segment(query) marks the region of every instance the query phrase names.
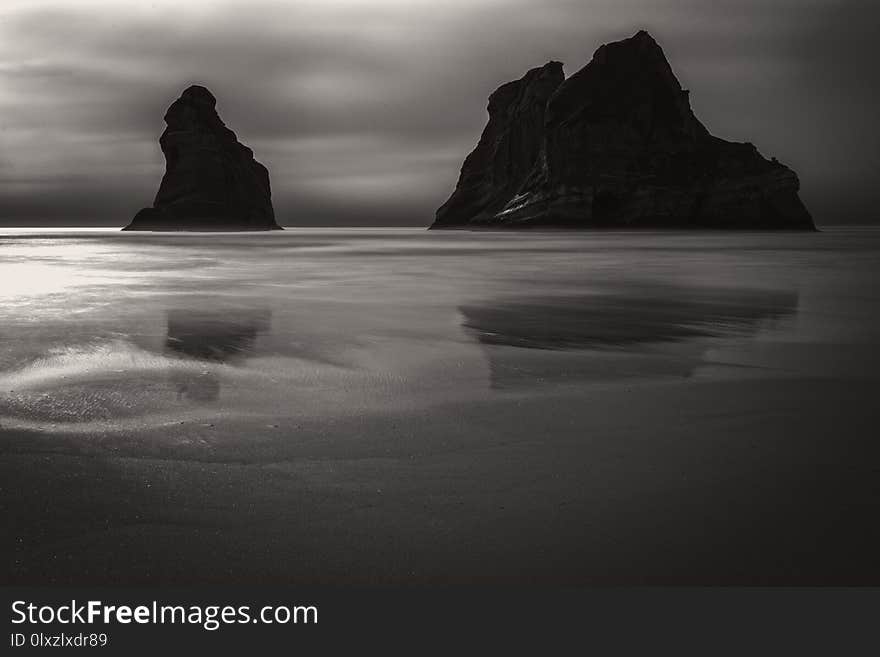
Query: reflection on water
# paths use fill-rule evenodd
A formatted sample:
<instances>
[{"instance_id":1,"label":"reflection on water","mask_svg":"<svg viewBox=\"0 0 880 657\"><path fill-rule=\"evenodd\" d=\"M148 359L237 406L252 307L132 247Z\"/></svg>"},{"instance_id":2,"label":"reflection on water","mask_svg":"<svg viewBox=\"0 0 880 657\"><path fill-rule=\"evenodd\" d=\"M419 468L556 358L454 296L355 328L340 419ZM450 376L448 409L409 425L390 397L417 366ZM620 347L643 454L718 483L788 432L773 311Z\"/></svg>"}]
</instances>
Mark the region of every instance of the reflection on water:
<instances>
[{"instance_id":1,"label":"reflection on water","mask_svg":"<svg viewBox=\"0 0 880 657\"><path fill-rule=\"evenodd\" d=\"M15 427L56 434L75 431L82 436L157 431L172 444L190 444L192 427L210 426L213 434L252 435L241 427L298 426L372 414L384 417L415 410L428 416L459 403L494 404L508 401L497 389L514 386L511 397L568 395L580 385L665 385L667 376L697 379L810 376L875 378L880 304L871 284L877 279L880 232L829 231L815 234L617 233L498 234L387 229L299 230L269 235L154 235L112 232L0 234L0 431Z\"/></svg>"},{"instance_id":2,"label":"reflection on water","mask_svg":"<svg viewBox=\"0 0 880 657\"><path fill-rule=\"evenodd\" d=\"M194 310L179 308L167 311L167 335L165 343L166 351L197 360L224 363L244 358L252 353L257 336L270 328L271 312L268 308L253 309L237 308L218 308ZM209 369L198 371L190 369L175 369L169 374L179 397L198 402L213 401L219 397L220 381L217 373Z\"/></svg>"},{"instance_id":3,"label":"reflection on water","mask_svg":"<svg viewBox=\"0 0 880 657\"><path fill-rule=\"evenodd\" d=\"M591 295L506 298L484 304L461 306L462 324L485 348L492 385L496 388L550 381L605 379L626 376L689 376L701 362L707 339L748 335L798 311L798 294L794 292L720 288L640 285L619 285L626 291ZM546 351L584 351L579 355L554 356ZM544 350L543 354L529 355L523 351ZM498 348L504 346L521 348L513 351Z\"/></svg>"},{"instance_id":4,"label":"reflection on water","mask_svg":"<svg viewBox=\"0 0 880 657\"><path fill-rule=\"evenodd\" d=\"M464 326L472 331L480 342L538 349L566 349L627 347L642 344L680 341L691 338L720 336L753 331L763 320L774 320L797 312L798 293L704 288L637 287L629 292L565 297L521 298L460 307Z\"/></svg>"},{"instance_id":5,"label":"reflection on water","mask_svg":"<svg viewBox=\"0 0 880 657\"><path fill-rule=\"evenodd\" d=\"M876 411L880 365L880 231L829 231L808 234L636 233L480 233L409 230L294 230L266 234L166 235L109 232L0 238L0 484L7 522L9 577L21 584L219 582L345 583L351 576L361 582L610 583L728 582L764 584L806 573L860 573L875 563Z\"/></svg>"},{"instance_id":6,"label":"reflection on water","mask_svg":"<svg viewBox=\"0 0 880 657\"><path fill-rule=\"evenodd\" d=\"M258 334L266 332L270 326L271 314L270 309L219 308L194 310L175 308L167 312L167 330L166 349L181 355L201 360L224 362L247 356L252 350Z\"/></svg>"}]
</instances>

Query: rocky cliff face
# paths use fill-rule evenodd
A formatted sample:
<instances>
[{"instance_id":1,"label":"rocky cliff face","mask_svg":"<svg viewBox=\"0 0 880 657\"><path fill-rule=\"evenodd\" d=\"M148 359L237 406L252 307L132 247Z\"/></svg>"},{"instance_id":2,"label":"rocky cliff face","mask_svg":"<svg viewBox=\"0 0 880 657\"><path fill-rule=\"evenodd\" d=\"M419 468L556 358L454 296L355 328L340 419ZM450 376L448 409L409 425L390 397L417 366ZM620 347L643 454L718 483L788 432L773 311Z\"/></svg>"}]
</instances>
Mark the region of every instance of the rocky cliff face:
<instances>
[{"instance_id":1,"label":"rocky cliff face","mask_svg":"<svg viewBox=\"0 0 880 657\"><path fill-rule=\"evenodd\" d=\"M166 160L166 170L152 208L143 208L124 230L263 230L280 229L274 219L268 170L254 159L252 150L238 141L234 132L226 127L215 110L216 99L205 87L191 85L169 108L165 116L167 127L160 139L160 145Z\"/></svg>"},{"instance_id":2,"label":"rocky cliff face","mask_svg":"<svg viewBox=\"0 0 880 657\"><path fill-rule=\"evenodd\" d=\"M490 121L476 150L466 159L455 194L438 211L434 227L634 227L814 229L813 221L798 196L799 182L795 173L775 160L766 160L752 144L732 143L712 136L691 111L687 91L682 89L657 42L643 30L629 39L600 47L588 65L550 90L545 108L492 114L490 101ZM523 173L526 158L519 153L514 157L498 135L517 134L517 143L539 144L527 173ZM560 64L552 63L547 66L561 76ZM522 86L533 72L514 84ZM507 174L499 178L485 172L500 172ZM482 205L473 199L492 199ZM537 89L532 96L539 105Z\"/></svg>"},{"instance_id":3,"label":"rocky cliff face","mask_svg":"<svg viewBox=\"0 0 880 657\"><path fill-rule=\"evenodd\" d=\"M470 222L489 222L511 200L535 165L541 148L547 100L565 79L560 62L551 62L541 67L530 70L521 79L503 85L490 96L488 104L489 120L474 151L466 158L454 193L438 211L435 227L452 226Z\"/></svg>"}]
</instances>

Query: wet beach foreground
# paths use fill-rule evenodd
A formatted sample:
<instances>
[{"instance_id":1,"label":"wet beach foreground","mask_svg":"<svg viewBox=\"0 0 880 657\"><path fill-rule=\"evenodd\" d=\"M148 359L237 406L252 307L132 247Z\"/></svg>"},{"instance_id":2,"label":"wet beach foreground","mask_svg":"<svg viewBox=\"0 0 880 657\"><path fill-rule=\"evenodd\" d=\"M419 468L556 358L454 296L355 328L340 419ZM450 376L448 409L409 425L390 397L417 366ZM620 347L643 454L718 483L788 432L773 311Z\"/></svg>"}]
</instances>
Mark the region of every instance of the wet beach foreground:
<instances>
[{"instance_id":1,"label":"wet beach foreground","mask_svg":"<svg viewBox=\"0 0 880 657\"><path fill-rule=\"evenodd\" d=\"M875 420L878 382L880 231L841 228L820 233L427 233L417 230L298 230L257 235L174 235L76 231L5 231L0 268L4 341L0 344L0 461L7 583L597 584L878 584L880 534L873 520L880 501Z\"/></svg>"}]
</instances>

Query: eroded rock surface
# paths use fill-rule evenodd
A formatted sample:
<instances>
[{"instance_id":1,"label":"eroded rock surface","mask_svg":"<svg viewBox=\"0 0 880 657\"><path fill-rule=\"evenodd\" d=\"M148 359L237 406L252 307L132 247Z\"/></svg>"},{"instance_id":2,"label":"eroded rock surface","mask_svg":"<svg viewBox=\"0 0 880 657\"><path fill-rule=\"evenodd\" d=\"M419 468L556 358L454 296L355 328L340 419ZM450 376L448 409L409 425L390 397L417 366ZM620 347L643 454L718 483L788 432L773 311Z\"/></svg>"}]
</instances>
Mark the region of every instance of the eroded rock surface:
<instances>
[{"instance_id":1,"label":"eroded rock surface","mask_svg":"<svg viewBox=\"0 0 880 657\"><path fill-rule=\"evenodd\" d=\"M166 160L166 171L152 207L142 209L124 230L214 230L227 231L280 229L274 218L268 169L254 159L252 150L238 141L234 132L225 126L215 109L216 99L204 86L190 86L169 108L165 116L167 127L160 138L160 145Z\"/></svg>"},{"instance_id":2,"label":"eroded rock surface","mask_svg":"<svg viewBox=\"0 0 880 657\"><path fill-rule=\"evenodd\" d=\"M551 95L564 80L562 63L550 62L542 67L530 70L521 79L503 85L490 96L488 104L489 120L474 151L466 158L454 193L438 211L435 227L473 222L489 222L512 198L534 167L541 149L546 105Z\"/></svg>"},{"instance_id":3,"label":"eroded rock surface","mask_svg":"<svg viewBox=\"0 0 880 657\"><path fill-rule=\"evenodd\" d=\"M563 74L556 61L530 72L521 80L501 87L490 99L490 121L476 149L465 161L457 188L449 201L438 210L433 227L556 227L814 229L812 218L798 196L799 182L795 172L773 159L765 159L752 144L729 142L712 136L691 111L687 91L682 89L658 43L642 30L629 39L601 46L588 65L564 81L553 83ZM535 86L527 102L508 103L493 112L493 98L508 96L510 84L520 90L535 71L550 71L545 85ZM549 93L544 109L540 108L541 93Z\"/></svg>"}]
</instances>

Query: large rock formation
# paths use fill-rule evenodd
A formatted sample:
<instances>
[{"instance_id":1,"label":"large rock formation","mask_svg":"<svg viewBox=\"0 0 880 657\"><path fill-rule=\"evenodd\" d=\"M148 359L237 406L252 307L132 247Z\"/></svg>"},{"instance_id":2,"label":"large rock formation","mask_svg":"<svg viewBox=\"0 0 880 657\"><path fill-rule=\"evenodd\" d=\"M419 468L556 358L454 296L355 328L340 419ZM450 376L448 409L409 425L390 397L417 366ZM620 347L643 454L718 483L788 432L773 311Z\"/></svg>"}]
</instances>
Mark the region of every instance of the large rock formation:
<instances>
[{"instance_id":1,"label":"large rock formation","mask_svg":"<svg viewBox=\"0 0 880 657\"><path fill-rule=\"evenodd\" d=\"M231 231L280 229L274 218L268 170L254 159L252 150L238 141L234 132L226 127L215 110L216 98L203 86L190 86L169 108L165 116L167 127L160 138L160 145L166 159L166 170L152 208L143 208L124 230L157 230Z\"/></svg>"},{"instance_id":2,"label":"large rock formation","mask_svg":"<svg viewBox=\"0 0 880 657\"><path fill-rule=\"evenodd\" d=\"M644 30L631 38L600 47L588 65L563 82L560 64L552 62L497 90L490 99L488 124L475 151L465 160L455 193L437 212L434 228L463 227L645 227L815 229L811 217L798 196L799 182L795 172L774 160L766 160L751 143L733 143L712 136L691 111L687 91L682 89L657 42Z\"/></svg>"}]
</instances>

